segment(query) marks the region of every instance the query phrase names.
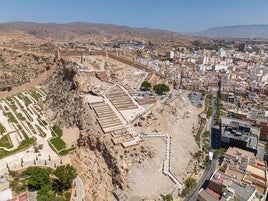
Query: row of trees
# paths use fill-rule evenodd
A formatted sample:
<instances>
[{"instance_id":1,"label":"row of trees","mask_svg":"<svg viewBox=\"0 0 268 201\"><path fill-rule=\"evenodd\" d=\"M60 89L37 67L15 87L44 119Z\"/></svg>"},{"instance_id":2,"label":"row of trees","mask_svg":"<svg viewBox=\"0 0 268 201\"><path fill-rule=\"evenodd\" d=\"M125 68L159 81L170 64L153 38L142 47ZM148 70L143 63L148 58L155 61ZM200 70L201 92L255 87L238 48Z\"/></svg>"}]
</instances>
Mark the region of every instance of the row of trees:
<instances>
[{"instance_id":1,"label":"row of trees","mask_svg":"<svg viewBox=\"0 0 268 201\"><path fill-rule=\"evenodd\" d=\"M170 91L170 89L167 85L163 84L158 84L153 86L153 90L158 94L161 95L166 92ZM146 91L150 90L152 86L150 85L152 84L146 81L144 81L141 85L141 90L145 90Z\"/></svg>"}]
</instances>

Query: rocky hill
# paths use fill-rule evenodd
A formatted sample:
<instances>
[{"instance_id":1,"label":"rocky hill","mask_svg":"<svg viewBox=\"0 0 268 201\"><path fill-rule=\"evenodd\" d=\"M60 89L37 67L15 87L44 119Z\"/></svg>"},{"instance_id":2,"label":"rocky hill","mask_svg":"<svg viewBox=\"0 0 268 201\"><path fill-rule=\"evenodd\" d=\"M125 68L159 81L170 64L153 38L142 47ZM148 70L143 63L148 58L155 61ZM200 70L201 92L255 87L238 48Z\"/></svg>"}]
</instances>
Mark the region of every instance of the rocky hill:
<instances>
[{"instance_id":1,"label":"rocky hill","mask_svg":"<svg viewBox=\"0 0 268 201\"><path fill-rule=\"evenodd\" d=\"M111 150L107 146L104 139L100 134L99 128L95 123L94 116L83 102L83 98L81 96L81 91L75 86L74 79L76 73L73 69L73 64L63 61L58 63L60 67L54 75L45 82L44 87L48 90L48 95L46 103L46 108L47 114L51 122L55 122L62 127L78 127L80 131L80 139L78 143L80 147L85 146L83 150L79 149L78 153L79 153L82 161L79 165L83 166L84 165L87 170L90 169L89 173L93 173L88 180L86 190L91 190L86 197L90 200L112 200L112 196L110 192L113 190L113 184L121 186L122 182L117 162L112 154ZM90 160L85 160L89 157L90 159L93 154L94 156L94 163ZM99 171L101 167L105 171L101 173ZM111 176L115 178L113 182ZM89 154L86 157L85 153Z\"/></svg>"},{"instance_id":2,"label":"rocky hill","mask_svg":"<svg viewBox=\"0 0 268 201\"><path fill-rule=\"evenodd\" d=\"M195 36L215 37L222 37L241 38L268 38L268 25L239 25L235 26L227 26L211 28L203 31L192 34Z\"/></svg>"},{"instance_id":3,"label":"rocky hill","mask_svg":"<svg viewBox=\"0 0 268 201\"><path fill-rule=\"evenodd\" d=\"M48 93L45 110L49 121L54 123L63 127L78 127L80 134L78 141L77 155L79 155L79 164L82 170L79 172L83 177L86 180L85 185L87 200L100 200L107 201L114 200L113 192L118 189L126 189L127 187L126 177L131 163L140 163L146 159L152 157L154 151L149 147L136 147L125 150L120 148L116 148L107 135L104 135L97 122L94 111L90 109L84 98L85 94L84 88L81 87L81 80L77 79L79 75L74 63L63 60L57 62L58 68L56 72L42 85ZM132 150L136 150L137 154L133 154ZM88 80L93 78L90 74Z\"/></svg>"},{"instance_id":4,"label":"rocky hill","mask_svg":"<svg viewBox=\"0 0 268 201\"><path fill-rule=\"evenodd\" d=\"M115 40L144 40L146 41L151 40L166 41L188 40L192 37L182 35L174 32L156 29L142 28L133 28L125 26L121 26L108 24L98 24L82 22L77 22L65 24L47 23L20 22L9 22L7 23L0 23L0 31L13 30L18 30L23 31L39 38L46 39L51 39L61 41L80 41L87 42L90 40L108 42Z\"/></svg>"}]
</instances>

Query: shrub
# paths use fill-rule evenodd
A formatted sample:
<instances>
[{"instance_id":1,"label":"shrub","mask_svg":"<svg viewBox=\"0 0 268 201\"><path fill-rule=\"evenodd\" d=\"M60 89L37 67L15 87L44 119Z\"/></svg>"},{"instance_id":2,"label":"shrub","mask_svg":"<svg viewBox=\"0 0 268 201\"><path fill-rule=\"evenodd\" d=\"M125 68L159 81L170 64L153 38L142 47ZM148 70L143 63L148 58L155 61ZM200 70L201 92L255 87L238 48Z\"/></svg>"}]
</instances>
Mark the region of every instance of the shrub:
<instances>
[{"instance_id":1,"label":"shrub","mask_svg":"<svg viewBox=\"0 0 268 201\"><path fill-rule=\"evenodd\" d=\"M0 134L2 134L6 132L6 128L0 123Z\"/></svg>"}]
</instances>

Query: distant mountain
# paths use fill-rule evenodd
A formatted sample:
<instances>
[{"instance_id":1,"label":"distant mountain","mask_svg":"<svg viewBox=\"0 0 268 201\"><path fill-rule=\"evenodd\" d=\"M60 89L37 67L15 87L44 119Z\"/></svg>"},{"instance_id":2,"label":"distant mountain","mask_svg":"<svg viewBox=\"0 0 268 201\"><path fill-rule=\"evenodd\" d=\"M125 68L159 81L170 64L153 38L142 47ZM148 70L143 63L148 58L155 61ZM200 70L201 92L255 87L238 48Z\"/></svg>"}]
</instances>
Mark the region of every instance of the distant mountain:
<instances>
[{"instance_id":1,"label":"distant mountain","mask_svg":"<svg viewBox=\"0 0 268 201\"><path fill-rule=\"evenodd\" d=\"M236 26L227 26L211 28L203 31L192 34L194 36L216 37L223 37L242 38L268 38L268 25L238 25Z\"/></svg>"},{"instance_id":2,"label":"distant mountain","mask_svg":"<svg viewBox=\"0 0 268 201\"><path fill-rule=\"evenodd\" d=\"M108 24L101 24L82 22L76 22L63 24L51 23L46 23L24 22L19 21L15 22L0 23L0 31L19 30L43 39L50 39L60 41L87 41L91 40L96 41L105 41L107 42L125 40L141 40L146 41L150 40L163 41L172 41L187 40L192 37L182 35L178 33L164 30L157 29L141 28L134 28L125 26L121 26Z\"/></svg>"}]
</instances>

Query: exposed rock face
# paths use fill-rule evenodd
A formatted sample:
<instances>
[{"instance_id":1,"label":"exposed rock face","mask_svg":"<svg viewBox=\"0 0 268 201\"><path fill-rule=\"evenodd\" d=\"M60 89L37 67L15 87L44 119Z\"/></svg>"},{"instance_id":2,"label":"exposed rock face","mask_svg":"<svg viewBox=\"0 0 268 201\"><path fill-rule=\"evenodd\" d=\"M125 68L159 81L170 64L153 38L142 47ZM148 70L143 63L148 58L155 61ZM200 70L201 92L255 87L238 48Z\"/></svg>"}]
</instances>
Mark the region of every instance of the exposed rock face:
<instances>
[{"instance_id":1,"label":"exposed rock face","mask_svg":"<svg viewBox=\"0 0 268 201\"><path fill-rule=\"evenodd\" d=\"M75 74L75 73L71 68L67 67L66 68L62 68L57 71L55 75L49 80L48 85L49 94L47 100L47 105L48 115L51 120L59 123L63 125L70 126L77 125L80 120L81 107L81 99L78 94L79 93L75 90L75 86L72 80Z\"/></svg>"},{"instance_id":2,"label":"exposed rock face","mask_svg":"<svg viewBox=\"0 0 268 201\"><path fill-rule=\"evenodd\" d=\"M105 162L104 158L102 157L101 153L97 152L94 152L89 149L85 147L83 147L79 149L79 154L78 152L79 158L83 161L82 164L82 169L85 170L81 175L82 179L86 181L87 182L84 182L86 193L86 200L90 200L113 201L115 200L113 194L110 192L113 190L112 177L110 176L110 172L109 168Z\"/></svg>"},{"instance_id":3,"label":"exposed rock face","mask_svg":"<svg viewBox=\"0 0 268 201\"><path fill-rule=\"evenodd\" d=\"M42 73L49 67L52 65L53 59L48 57L36 55L34 54L21 51L15 51L12 49L4 48L0 48L0 90L4 87L10 86L14 87L15 86L19 86L26 83L31 81L31 79L36 78Z\"/></svg>"},{"instance_id":4,"label":"exposed rock face","mask_svg":"<svg viewBox=\"0 0 268 201\"><path fill-rule=\"evenodd\" d=\"M121 170L117 159L110 141L108 142L95 120L95 116L86 103L84 103L82 95L84 94L80 84L77 80L77 75L73 68L71 62L64 67L60 67L50 80L47 81L46 85L49 92L47 99L47 114L50 120L63 126L77 126L80 130L80 138L77 145L89 147L92 153L96 153L96 157L101 157L107 167L106 173L101 173L102 177L107 177L106 180L111 180L111 183L107 182L106 188L111 192L116 187L122 188L126 187L125 177L126 173L121 167ZM99 193L103 193L104 192L94 191L94 195L91 196L97 198ZM81 161L85 163L90 163L87 161ZM58 66L62 66L61 62ZM89 187L94 189L94 186Z\"/></svg>"},{"instance_id":5,"label":"exposed rock face","mask_svg":"<svg viewBox=\"0 0 268 201\"><path fill-rule=\"evenodd\" d=\"M102 82L97 78L95 77L95 73L89 80L89 76L81 74L83 75L74 76L74 81L75 85L79 88L80 91L87 93L91 92L98 95L102 95L103 94L104 86Z\"/></svg>"}]
</instances>

